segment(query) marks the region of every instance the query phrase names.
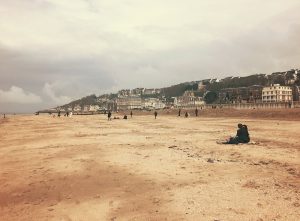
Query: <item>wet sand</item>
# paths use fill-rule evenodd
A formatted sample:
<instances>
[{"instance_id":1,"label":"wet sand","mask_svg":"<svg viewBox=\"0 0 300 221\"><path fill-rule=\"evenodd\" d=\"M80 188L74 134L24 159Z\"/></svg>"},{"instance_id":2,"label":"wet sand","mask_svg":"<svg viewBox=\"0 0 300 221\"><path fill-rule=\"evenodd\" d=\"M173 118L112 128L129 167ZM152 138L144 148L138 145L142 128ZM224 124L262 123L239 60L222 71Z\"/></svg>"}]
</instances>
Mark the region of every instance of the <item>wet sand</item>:
<instances>
[{"instance_id":1,"label":"wet sand","mask_svg":"<svg viewBox=\"0 0 300 221\"><path fill-rule=\"evenodd\" d=\"M238 220L251 220L258 221L272 220L295 221L300 220L300 121L292 121L249 118L243 121L237 118L216 118L192 117L187 119L164 115L155 120L153 116L134 116L133 119L108 121L104 115L53 118L45 116L11 116L0 122L0 220L64 220L69 221L92 220L209 220L213 221ZM221 145L216 142L236 133L236 125L240 122L247 124L253 143L244 145Z\"/></svg>"}]
</instances>

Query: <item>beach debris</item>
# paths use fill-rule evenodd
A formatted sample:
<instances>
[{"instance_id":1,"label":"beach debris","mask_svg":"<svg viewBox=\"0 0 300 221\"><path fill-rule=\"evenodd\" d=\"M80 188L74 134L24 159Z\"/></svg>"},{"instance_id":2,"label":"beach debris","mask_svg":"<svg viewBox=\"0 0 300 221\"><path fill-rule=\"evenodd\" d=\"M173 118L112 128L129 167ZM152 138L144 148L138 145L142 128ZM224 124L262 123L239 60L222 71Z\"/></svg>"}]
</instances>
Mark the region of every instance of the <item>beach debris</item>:
<instances>
[{"instance_id":1,"label":"beach debris","mask_svg":"<svg viewBox=\"0 0 300 221\"><path fill-rule=\"evenodd\" d=\"M173 148L176 148L177 146L176 145L172 145L172 146L167 147L171 149Z\"/></svg>"},{"instance_id":2,"label":"beach debris","mask_svg":"<svg viewBox=\"0 0 300 221\"><path fill-rule=\"evenodd\" d=\"M214 163L214 160L210 158L208 158L207 162L212 163Z\"/></svg>"}]
</instances>

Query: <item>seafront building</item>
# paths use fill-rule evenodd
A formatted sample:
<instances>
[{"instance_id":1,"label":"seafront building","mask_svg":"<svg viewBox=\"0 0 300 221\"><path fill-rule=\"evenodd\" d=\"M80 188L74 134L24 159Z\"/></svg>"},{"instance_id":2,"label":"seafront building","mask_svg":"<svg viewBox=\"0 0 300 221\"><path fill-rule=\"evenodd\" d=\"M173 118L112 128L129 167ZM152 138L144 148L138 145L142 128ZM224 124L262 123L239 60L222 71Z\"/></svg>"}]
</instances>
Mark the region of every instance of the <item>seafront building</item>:
<instances>
[{"instance_id":1,"label":"seafront building","mask_svg":"<svg viewBox=\"0 0 300 221\"><path fill-rule=\"evenodd\" d=\"M75 107L74 105L73 111L76 112L81 112L82 110L81 106L80 105L76 105Z\"/></svg>"},{"instance_id":2,"label":"seafront building","mask_svg":"<svg viewBox=\"0 0 300 221\"><path fill-rule=\"evenodd\" d=\"M182 96L176 97L174 99L174 106L178 108L187 108L198 107L204 105L204 102L202 97L199 97L195 96L193 91L185 91L185 92Z\"/></svg>"},{"instance_id":3,"label":"seafront building","mask_svg":"<svg viewBox=\"0 0 300 221\"><path fill-rule=\"evenodd\" d=\"M117 105L117 109L120 110L125 110L138 109L142 109L142 100L140 96L119 96L116 101Z\"/></svg>"},{"instance_id":4,"label":"seafront building","mask_svg":"<svg viewBox=\"0 0 300 221\"><path fill-rule=\"evenodd\" d=\"M293 99L292 88L288 86L282 86L279 84L273 84L271 85L263 88L262 95L262 102L291 102Z\"/></svg>"},{"instance_id":5,"label":"seafront building","mask_svg":"<svg viewBox=\"0 0 300 221\"><path fill-rule=\"evenodd\" d=\"M259 85L254 85L247 87L229 88L221 89L219 93L220 102L223 103L258 103L262 101L262 94L263 86Z\"/></svg>"},{"instance_id":6,"label":"seafront building","mask_svg":"<svg viewBox=\"0 0 300 221\"><path fill-rule=\"evenodd\" d=\"M157 98L147 98L143 100L143 108L146 109L162 109L166 107L166 104L164 102Z\"/></svg>"}]
</instances>

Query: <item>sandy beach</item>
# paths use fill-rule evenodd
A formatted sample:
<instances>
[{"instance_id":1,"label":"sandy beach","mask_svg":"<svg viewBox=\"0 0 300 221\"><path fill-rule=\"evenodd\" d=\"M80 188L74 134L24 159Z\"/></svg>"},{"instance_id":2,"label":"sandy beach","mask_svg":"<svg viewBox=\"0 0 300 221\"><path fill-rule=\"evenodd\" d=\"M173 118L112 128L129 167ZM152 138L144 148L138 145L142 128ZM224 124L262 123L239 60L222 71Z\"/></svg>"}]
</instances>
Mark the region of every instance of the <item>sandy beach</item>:
<instances>
[{"instance_id":1,"label":"sandy beach","mask_svg":"<svg viewBox=\"0 0 300 221\"><path fill-rule=\"evenodd\" d=\"M155 121L152 115L139 115L127 120L113 120L109 122L104 115L53 118L47 115L39 116L11 116L0 121L0 220L7 221L34 220L69 221L134 220L139 221L143 220L240 221L244 220L263 221L273 220L292 221L300 221L300 121L251 118L211 117L186 118L161 114ZM240 122L247 124L252 140L250 144L226 145L216 143L236 133L236 125Z\"/></svg>"}]
</instances>

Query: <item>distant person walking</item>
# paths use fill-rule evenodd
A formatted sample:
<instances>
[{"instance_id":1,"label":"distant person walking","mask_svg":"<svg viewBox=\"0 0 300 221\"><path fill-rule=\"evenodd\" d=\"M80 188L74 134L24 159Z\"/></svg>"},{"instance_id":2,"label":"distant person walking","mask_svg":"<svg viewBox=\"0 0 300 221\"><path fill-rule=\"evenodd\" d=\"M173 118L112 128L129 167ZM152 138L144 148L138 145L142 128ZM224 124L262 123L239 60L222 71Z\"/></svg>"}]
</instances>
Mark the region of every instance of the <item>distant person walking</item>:
<instances>
[{"instance_id":1,"label":"distant person walking","mask_svg":"<svg viewBox=\"0 0 300 221\"><path fill-rule=\"evenodd\" d=\"M58 117L62 116L61 115L61 112L59 110L58 112Z\"/></svg>"},{"instance_id":2,"label":"distant person walking","mask_svg":"<svg viewBox=\"0 0 300 221\"><path fill-rule=\"evenodd\" d=\"M196 117L198 117L198 110L196 106L195 113Z\"/></svg>"},{"instance_id":3,"label":"distant person walking","mask_svg":"<svg viewBox=\"0 0 300 221\"><path fill-rule=\"evenodd\" d=\"M158 114L156 110L154 113L155 119L156 119Z\"/></svg>"},{"instance_id":4,"label":"distant person walking","mask_svg":"<svg viewBox=\"0 0 300 221\"><path fill-rule=\"evenodd\" d=\"M185 118L188 118L188 112L185 112Z\"/></svg>"},{"instance_id":5,"label":"distant person walking","mask_svg":"<svg viewBox=\"0 0 300 221\"><path fill-rule=\"evenodd\" d=\"M132 110L130 113L131 119L133 115L133 114Z\"/></svg>"},{"instance_id":6,"label":"distant person walking","mask_svg":"<svg viewBox=\"0 0 300 221\"><path fill-rule=\"evenodd\" d=\"M179 118L181 115L181 109L179 109L178 114Z\"/></svg>"},{"instance_id":7,"label":"distant person walking","mask_svg":"<svg viewBox=\"0 0 300 221\"><path fill-rule=\"evenodd\" d=\"M112 120L111 119L112 114L110 110L107 115L108 117L108 121Z\"/></svg>"}]
</instances>

